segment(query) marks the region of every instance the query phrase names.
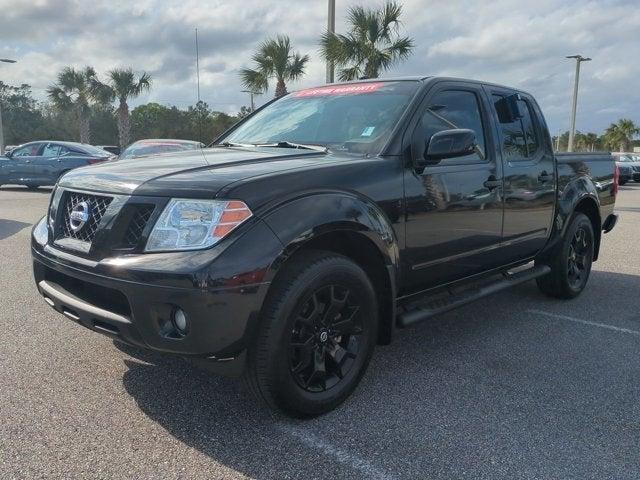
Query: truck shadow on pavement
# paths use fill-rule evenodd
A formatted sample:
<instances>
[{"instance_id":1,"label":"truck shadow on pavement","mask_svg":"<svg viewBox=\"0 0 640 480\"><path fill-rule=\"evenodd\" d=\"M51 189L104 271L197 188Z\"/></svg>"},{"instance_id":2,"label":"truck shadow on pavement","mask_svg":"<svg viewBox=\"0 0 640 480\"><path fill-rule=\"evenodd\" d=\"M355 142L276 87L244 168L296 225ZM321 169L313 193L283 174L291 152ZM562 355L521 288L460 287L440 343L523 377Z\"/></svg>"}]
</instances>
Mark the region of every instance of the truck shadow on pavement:
<instances>
[{"instance_id":1,"label":"truck shadow on pavement","mask_svg":"<svg viewBox=\"0 0 640 480\"><path fill-rule=\"evenodd\" d=\"M14 186L16 187L8 187L4 186L0 187L0 191L7 192L5 191L11 192L35 193L33 194L41 193L51 193L53 187L40 187L33 190L26 187Z\"/></svg>"},{"instance_id":2,"label":"truck shadow on pavement","mask_svg":"<svg viewBox=\"0 0 640 480\"><path fill-rule=\"evenodd\" d=\"M399 333L391 346L378 347L365 378L351 398L335 411L313 420L297 421L269 412L254 400L239 380L215 377L179 358L162 356L119 344L118 348L130 356L122 383L144 413L178 439L227 467L254 478L458 478L474 470L474 477L513 477L564 478L569 471L574 478L631 478L640 466L636 449L639 427L637 403L640 387L629 379L640 377L639 336L580 322L600 322L640 332L640 315L636 308L640 276L594 271L588 288L580 298L565 302L543 297L532 283L498 294Z\"/></svg>"},{"instance_id":3,"label":"truck shadow on pavement","mask_svg":"<svg viewBox=\"0 0 640 480\"><path fill-rule=\"evenodd\" d=\"M31 224L14 220L0 219L0 240L10 237L19 232L23 229L31 225Z\"/></svg>"}]
</instances>

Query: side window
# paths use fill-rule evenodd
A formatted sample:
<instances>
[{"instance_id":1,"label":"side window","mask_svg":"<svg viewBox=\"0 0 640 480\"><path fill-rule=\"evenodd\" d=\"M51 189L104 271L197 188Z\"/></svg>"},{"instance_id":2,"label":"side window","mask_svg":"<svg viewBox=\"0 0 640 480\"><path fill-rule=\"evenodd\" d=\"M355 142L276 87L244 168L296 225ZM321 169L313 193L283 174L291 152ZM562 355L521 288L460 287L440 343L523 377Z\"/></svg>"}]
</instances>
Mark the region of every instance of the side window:
<instances>
[{"instance_id":1,"label":"side window","mask_svg":"<svg viewBox=\"0 0 640 480\"><path fill-rule=\"evenodd\" d=\"M63 145L61 145L59 151L59 156L65 156L74 155L75 153L75 151Z\"/></svg>"},{"instance_id":2,"label":"side window","mask_svg":"<svg viewBox=\"0 0 640 480\"><path fill-rule=\"evenodd\" d=\"M41 144L32 144L19 148L15 149L12 153L12 157L38 156L37 155L40 148Z\"/></svg>"},{"instance_id":3,"label":"side window","mask_svg":"<svg viewBox=\"0 0 640 480\"><path fill-rule=\"evenodd\" d=\"M521 117L512 122L500 122L499 125L501 130L502 142L502 149L505 160L510 161L525 160L534 156L537 152L540 145L534 123L530 105L524 100L520 99L517 101L519 110ZM502 100L503 96L494 94L493 97L494 103Z\"/></svg>"},{"instance_id":4,"label":"side window","mask_svg":"<svg viewBox=\"0 0 640 480\"><path fill-rule=\"evenodd\" d=\"M41 156L47 158L54 158L58 156L59 149L60 149L59 145L49 143L45 145L43 150Z\"/></svg>"},{"instance_id":5,"label":"side window","mask_svg":"<svg viewBox=\"0 0 640 480\"><path fill-rule=\"evenodd\" d=\"M462 157L445 160L445 162L466 163L475 163L484 161L485 151L485 135L479 101L474 92L465 90L446 90L437 93L430 101L428 106L421 118L421 124L427 140L434 134L444 130L461 128L474 130L479 148L482 153L482 158L478 152Z\"/></svg>"}]
</instances>

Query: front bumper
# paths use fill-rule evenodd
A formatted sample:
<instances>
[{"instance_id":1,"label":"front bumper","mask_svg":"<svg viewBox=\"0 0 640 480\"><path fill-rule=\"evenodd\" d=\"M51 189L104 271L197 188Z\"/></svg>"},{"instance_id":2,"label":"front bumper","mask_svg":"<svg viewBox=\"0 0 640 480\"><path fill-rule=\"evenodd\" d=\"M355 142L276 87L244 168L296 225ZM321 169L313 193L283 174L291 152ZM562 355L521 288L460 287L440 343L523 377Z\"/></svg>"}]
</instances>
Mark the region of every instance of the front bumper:
<instances>
[{"instance_id":1,"label":"front bumper","mask_svg":"<svg viewBox=\"0 0 640 480\"><path fill-rule=\"evenodd\" d=\"M188 357L216 372L232 375L241 374L244 364L245 353L269 284L264 279L271 257L275 258L282 246L270 230L259 221L227 248L209 251L211 258L206 259L202 251L186 257L182 254L145 255L141 265L133 259L107 259L93 261L81 258L39 242L34 230L32 249L34 276L38 290L48 304L58 312L85 327L136 346ZM175 308L183 309L189 321L186 334L179 333L171 320ZM251 243L260 244L260 250L248 248ZM172 256L180 262L171 263Z\"/></svg>"}]
</instances>

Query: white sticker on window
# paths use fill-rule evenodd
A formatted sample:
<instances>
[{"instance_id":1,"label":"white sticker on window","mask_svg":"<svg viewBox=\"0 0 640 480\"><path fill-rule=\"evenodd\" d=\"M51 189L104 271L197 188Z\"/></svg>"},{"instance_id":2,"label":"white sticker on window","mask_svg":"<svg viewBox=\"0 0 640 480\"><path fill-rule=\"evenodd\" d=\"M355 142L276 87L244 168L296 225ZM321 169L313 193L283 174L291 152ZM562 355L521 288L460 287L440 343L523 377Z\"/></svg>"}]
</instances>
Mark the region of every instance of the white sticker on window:
<instances>
[{"instance_id":1,"label":"white sticker on window","mask_svg":"<svg viewBox=\"0 0 640 480\"><path fill-rule=\"evenodd\" d=\"M371 136L375 128L376 127L370 126L368 127L366 127L361 134L361 136L366 137L367 137Z\"/></svg>"}]
</instances>

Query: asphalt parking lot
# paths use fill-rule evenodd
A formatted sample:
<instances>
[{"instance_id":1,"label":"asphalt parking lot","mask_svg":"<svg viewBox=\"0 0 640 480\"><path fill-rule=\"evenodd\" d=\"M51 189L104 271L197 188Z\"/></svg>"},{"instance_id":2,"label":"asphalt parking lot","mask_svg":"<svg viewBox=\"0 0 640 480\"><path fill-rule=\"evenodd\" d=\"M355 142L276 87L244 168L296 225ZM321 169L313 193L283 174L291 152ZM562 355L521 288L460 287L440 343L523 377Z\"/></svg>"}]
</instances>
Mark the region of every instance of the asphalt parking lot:
<instances>
[{"instance_id":1,"label":"asphalt parking lot","mask_svg":"<svg viewBox=\"0 0 640 480\"><path fill-rule=\"evenodd\" d=\"M378 348L368 372L355 395L338 410L312 421L294 421L269 414L256 403L238 380L213 377L178 359L140 352L82 328L52 311L37 294L32 280L29 246L30 227L45 213L49 192L0 187L0 478L187 478L412 478L514 478L638 479L640 470L640 183L622 186L617 207L622 219L614 231L604 237L602 252L584 295L568 303L543 297L532 282L400 332L392 346Z\"/></svg>"}]
</instances>

